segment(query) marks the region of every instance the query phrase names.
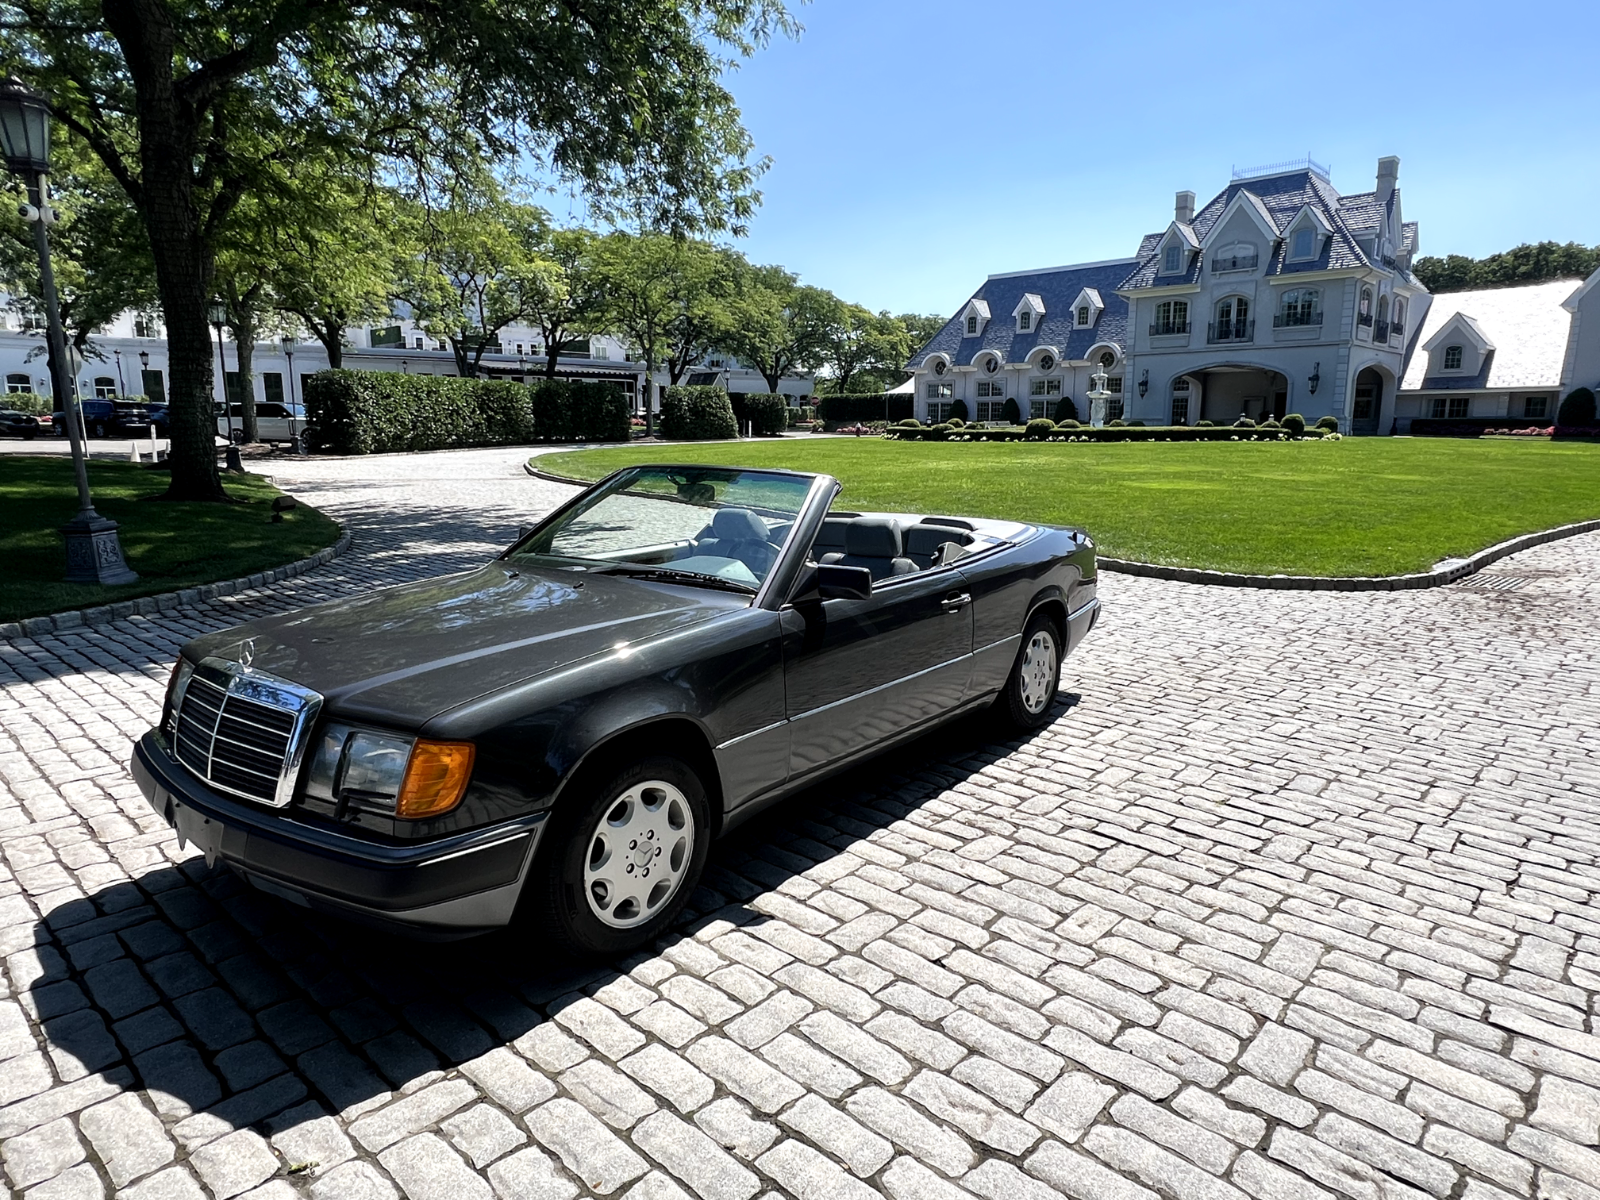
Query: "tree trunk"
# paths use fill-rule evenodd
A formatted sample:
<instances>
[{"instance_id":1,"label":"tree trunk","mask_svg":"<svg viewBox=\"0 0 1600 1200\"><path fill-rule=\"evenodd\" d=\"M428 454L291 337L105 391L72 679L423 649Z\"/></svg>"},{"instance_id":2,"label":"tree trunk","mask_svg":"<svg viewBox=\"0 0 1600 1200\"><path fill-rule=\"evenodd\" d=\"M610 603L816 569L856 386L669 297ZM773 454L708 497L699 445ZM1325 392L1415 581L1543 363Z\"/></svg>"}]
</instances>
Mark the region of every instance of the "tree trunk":
<instances>
[{"instance_id":1,"label":"tree trunk","mask_svg":"<svg viewBox=\"0 0 1600 1200\"><path fill-rule=\"evenodd\" d=\"M775 365L771 372L764 368L760 369L764 379L768 384L770 393L777 394L782 376L782 370Z\"/></svg>"},{"instance_id":2,"label":"tree trunk","mask_svg":"<svg viewBox=\"0 0 1600 1200\"><path fill-rule=\"evenodd\" d=\"M252 362L256 328L252 316L242 316L231 327L236 340L237 372L239 383L238 393L242 415L243 440L246 444L259 442L259 429L254 395ZM229 400L230 406L233 398L230 394Z\"/></svg>"},{"instance_id":3,"label":"tree trunk","mask_svg":"<svg viewBox=\"0 0 1600 1200\"><path fill-rule=\"evenodd\" d=\"M559 356L558 343L552 341L547 344L547 355L545 369L545 375L547 379L554 379L556 376Z\"/></svg>"},{"instance_id":4,"label":"tree trunk","mask_svg":"<svg viewBox=\"0 0 1600 1200\"><path fill-rule=\"evenodd\" d=\"M196 156L196 112L181 103L174 90L175 35L169 10L157 0L117 0L104 5L106 22L119 44L134 81L140 146L140 183L137 204L149 236L160 302L167 326L171 479L167 499L220 501L228 499L217 468L210 333L206 318L213 263L194 201L192 172Z\"/></svg>"},{"instance_id":5,"label":"tree trunk","mask_svg":"<svg viewBox=\"0 0 1600 1200\"><path fill-rule=\"evenodd\" d=\"M464 343L460 338L452 336L450 340L458 376L462 378L472 378L472 373Z\"/></svg>"}]
</instances>

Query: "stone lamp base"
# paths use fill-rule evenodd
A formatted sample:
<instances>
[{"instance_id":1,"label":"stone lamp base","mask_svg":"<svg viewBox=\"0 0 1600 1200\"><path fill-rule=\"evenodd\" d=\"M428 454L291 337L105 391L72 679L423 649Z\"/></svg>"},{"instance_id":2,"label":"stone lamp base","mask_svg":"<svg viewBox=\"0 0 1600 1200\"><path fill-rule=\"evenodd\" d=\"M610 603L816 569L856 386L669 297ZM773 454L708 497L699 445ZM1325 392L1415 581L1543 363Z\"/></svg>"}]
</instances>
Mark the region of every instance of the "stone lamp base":
<instances>
[{"instance_id":1,"label":"stone lamp base","mask_svg":"<svg viewBox=\"0 0 1600 1200\"><path fill-rule=\"evenodd\" d=\"M139 577L125 562L119 540L117 522L96 515L93 519L80 517L60 528L66 539L67 557L66 581L97 584L110 586L135 582Z\"/></svg>"}]
</instances>

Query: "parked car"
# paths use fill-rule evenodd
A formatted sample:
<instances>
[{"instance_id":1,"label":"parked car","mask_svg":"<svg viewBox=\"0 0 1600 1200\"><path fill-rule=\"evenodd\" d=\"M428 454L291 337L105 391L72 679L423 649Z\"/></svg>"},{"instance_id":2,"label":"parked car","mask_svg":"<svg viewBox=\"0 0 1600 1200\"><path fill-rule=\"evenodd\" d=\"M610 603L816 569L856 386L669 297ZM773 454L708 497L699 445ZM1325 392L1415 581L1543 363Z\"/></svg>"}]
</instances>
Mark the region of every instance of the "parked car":
<instances>
[{"instance_id":1,"label":"parked car","mask_svg":"<svg viewBox=\"0 0 1600 1200\"><path fill-rule=\"evenodd\" d=\"M114 399L84 398L80 402L85 433L90 438L149 436L151 428L150 409L144 404ZM59 411L53 414L53 426L59 436L67 436L67 420L65 412Z\"/></svg>"},{"instance_id":2,"label":"parked car","mask_svg":"<svg viewBox=\"0 0 1600 1200\"><path fill-rule=\"evenodd\" d=\"M50 419L48 415L25 413L13 409L0 408L0 436L20 437L25 440L31 440L36 437L50 432Z\"/></svg>"},{"instance_id":3,"label":"parked car","mask_svg":"<svg viewBox=\"0 0 1600 1200\"><path fill-rule=\"evenodd\" d=\"M431 937L461 936L503 926L521 913L580 954L616 954L648 942L673 919L698 879L711 841L767 806L945 721L986 709L1023 731L1051 720L1061 661L1099 617L1094 544L1082 530L979 518L829 511L839 486L831 476L710 466L627 467L570 500L486 566L252 622L189 642L173 667L161 723L137 742L131 768L147 801L178 833L264 891L310 908Z\"/></svg>"},{"instance_id":4,"label":"parked car","mask_svg":"<svg viewBox=\"0 0 1600 1200\"><path fill-rule=\"evenodd\" d=\"M306 426L305 410L300 406L273 402L257 402L255 406L257 421L258 439L262 442L290 442L298 434L304 433ZM230 414L224 414L221 403L217 403L215 407L218 435L236 442L243 440L243 406L238 404L230 405Z\"/></svg>"}]
</instances>

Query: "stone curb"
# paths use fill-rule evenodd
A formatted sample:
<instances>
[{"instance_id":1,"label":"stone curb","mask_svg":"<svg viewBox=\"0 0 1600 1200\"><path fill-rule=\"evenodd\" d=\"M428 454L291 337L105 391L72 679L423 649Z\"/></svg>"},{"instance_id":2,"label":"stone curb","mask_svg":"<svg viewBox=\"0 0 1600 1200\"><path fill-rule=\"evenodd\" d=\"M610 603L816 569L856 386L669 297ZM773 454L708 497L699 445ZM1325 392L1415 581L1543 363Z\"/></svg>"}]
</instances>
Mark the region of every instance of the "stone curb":
<instances>
[{"instance_id":1,"label":"stone curb","mask_svg":"<svg viewBox=\"0 0 1600 1200\"><path fill-rule=\"evenodd\" d=\"M1330 591L1386 591L1419 589L1445 585L1470 575L1500 559L1529 548L1560 539L1600 530L1600 519L1569 524L1508 539L1464 559L1450 560L1428 572L1380 577L1328 577L1244 574L1159 565L1099 556L1096 565L1111 572L1181 582L1216 586L1247 587L1275 590ZM541 471L524 461L526 473L541 480L585 488L589 483Z\"/></svg>"},{"instance_id":2,"label":"stone curb","mask_svg":"<svg viewBox=\"0 0 1600 1200\"><path fill-rule=\"evenodd\" d=\"M25 619L19 622L0 623L0 640L10 640L78 629L107 623L135 615L149 616L297 577L333 561L349 548L354 535L340 522L340 535L333 544L304 559L246 577L98 606Z\"/></svg>"},{"instance_id":3,"label":"stone curb","mask_svg":"<svg viewBox=\"0 0 1600 1200\"><path fill-rule=\"evenodd\" d=\"M1311 591L1391 591L1421 589L1447 585L1473 574L1500 559L1541 544L1600 530L1600 520L1588 520L1518 536L1484 549L1464 559L1449 560L1427 572L1379 577L1327 577L1243 574L1158 565L1104 557L1098 558L1098 566L1112 572L1204 585Z\"/></svg>"}]
</instances>

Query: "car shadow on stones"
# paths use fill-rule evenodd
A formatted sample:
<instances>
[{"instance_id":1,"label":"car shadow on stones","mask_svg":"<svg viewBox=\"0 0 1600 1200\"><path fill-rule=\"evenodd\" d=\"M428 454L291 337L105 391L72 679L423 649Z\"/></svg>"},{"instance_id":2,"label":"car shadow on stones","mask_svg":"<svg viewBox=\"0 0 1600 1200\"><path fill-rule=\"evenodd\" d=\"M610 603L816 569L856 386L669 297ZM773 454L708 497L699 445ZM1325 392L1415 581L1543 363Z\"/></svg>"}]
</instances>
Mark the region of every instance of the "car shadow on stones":
<instances>
[{"instance_id":1,"label":"car shadow on stones","mask_svg":"<svg viewBox=\"0 0 1600 1200\"><path fill-rule=\"evenodd\" d=\"M622 977L684 941L738 927L759 940L773 919L747 903L846 851L850 844L905 820L1034 739L995 740L992 724L973 719L948 726L780 803L714 845L704 878L672 932L628 959L601 963L576 962L525 928L455 942L421 943L324 917L255 890L230 871L193 857L58 905L31 926L13 927L3 951L25 1006L46 1032L46 1051L60 1084L79 1084L79 1108L122 1089L141 1088L187 1150L241 1127L270 1136L333 1112L351 1120L464 1064L472 1078L474 1060L524 1038L548 1021L583 1026L596 992L625 1014L655 997ZM11 1136L60 1114L46 1092L0 1109L0 1137ZM1069 717L1080 697L1064 692L1058 699L1056 720ZM636 1046L644 1039L614 1018L599 1018ZM540 1058L537 1046L524 1042L516 1047ZM546 1075L567 1064L544 1060Z\"/></svg>"}]
</instances>

